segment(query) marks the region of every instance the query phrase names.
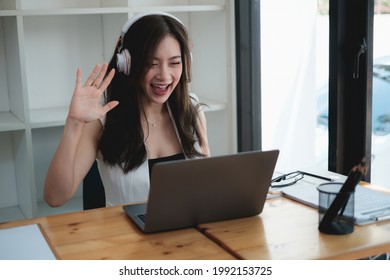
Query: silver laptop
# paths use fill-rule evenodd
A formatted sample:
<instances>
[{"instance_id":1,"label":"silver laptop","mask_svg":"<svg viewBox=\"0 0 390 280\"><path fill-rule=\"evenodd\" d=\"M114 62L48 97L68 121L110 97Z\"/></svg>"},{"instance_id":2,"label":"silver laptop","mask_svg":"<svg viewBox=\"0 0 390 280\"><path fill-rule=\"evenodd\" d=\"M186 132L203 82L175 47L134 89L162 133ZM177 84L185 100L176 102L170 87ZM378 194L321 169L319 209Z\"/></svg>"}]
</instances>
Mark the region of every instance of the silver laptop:
<instances>
[{"instance_id":1,"label":"silver laptop","mask_svg":"<svg viewBox=\"0 0 390 280\"><path fill-rule=\"evenodd\" d=\"M279 153L278 149L270 151L255 151L245 152L229 155L188 160L182 160L158 163L153 166L148 202L143 204L133 204L123 206L124 212L139 226L141 230L149 233L191 227L201 224L258 215L262 212Z\"/></svg>"}]
</instances>

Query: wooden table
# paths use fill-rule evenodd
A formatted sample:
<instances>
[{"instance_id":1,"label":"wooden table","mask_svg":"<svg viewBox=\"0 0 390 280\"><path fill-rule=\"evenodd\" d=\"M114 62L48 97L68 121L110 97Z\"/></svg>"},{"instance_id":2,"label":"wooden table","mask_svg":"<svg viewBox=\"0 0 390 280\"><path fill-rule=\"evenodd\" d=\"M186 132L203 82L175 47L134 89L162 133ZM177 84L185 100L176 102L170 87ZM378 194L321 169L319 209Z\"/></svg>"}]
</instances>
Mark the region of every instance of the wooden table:
<instances>
[{"instance_id":1,"label":"wooden table","mask_svg":"<svg viewBox=\"0 0 390 280\"><path fill-rule=\"evenodd\" d=\"M390 251L390 221L363 226L355 226L355 231L351 234L339 236L323 234L318 231L318 214L316 210L285 198L281 197L267 200L263 212L259 216L202 225L194 228L151 234L143 234L127 217L120 206L96 209L33 219L16 221L0 224L0 228L7 228L29 224L39 224L57 258L62 259L205 259L310 259L357 259L385 252Z\"/></svg>"},{"instance_id":2,"label":"wooden table","mask_svg":"<svg viewBox=\"0 0 390 280\"><path fill-rule=\"evenodd\" d=\"M313 259L358 259L390 251L390 220L365 226L356 226L353 233L345 235L328 235L318 231L318 214L317 210L283 197L268 200L261 215L254 217L202 225L200 227L203 233L222 246L238 259L296 259L300 260Z\"/></svg>"},{"instance_id":3,"label":"wooden table","mask_svg":"<svg viewBox=\"0 0 390 280\"><path fill-rule=\"evenodd\" d=\"M71 259L75 260L84 259L176 259L234 259L234 257L197 230L193 228L154 234L143 234L127 217L120 206L97 209L57 215L40 218L10 222L0 224L0 229L29 224L39 224L57 259Z\"/></svg>"}]
</instances>

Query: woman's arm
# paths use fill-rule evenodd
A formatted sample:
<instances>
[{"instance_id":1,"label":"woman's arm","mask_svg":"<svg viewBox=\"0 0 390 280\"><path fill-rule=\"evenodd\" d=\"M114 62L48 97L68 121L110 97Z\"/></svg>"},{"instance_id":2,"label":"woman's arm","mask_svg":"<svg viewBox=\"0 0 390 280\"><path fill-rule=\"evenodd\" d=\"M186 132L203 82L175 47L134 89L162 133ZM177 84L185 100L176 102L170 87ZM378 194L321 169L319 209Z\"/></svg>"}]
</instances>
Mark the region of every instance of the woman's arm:
<instances>
[{"instance_id":1,"label":"woman's arm","mask_svg":"<svg viewBox=\"0 0 390 280\"><path fill-rule=\"evenodd\" d=\"M99 126L98 121L85 124L69 118L67 118L62 137L50 165L46 176L44 188L44 199L49 205L54 207L62 205L72 198L81 183L82 180L92 165L97 153L98 141L101 129Z\"/></svg>"},{"instance_id":2,"label":"woman's arm","mask_svg":"<svg viewBox=\"0 0 390 280\"><path fill-rule=\"evenodd\" d=\"M102 127L99 119L118 104L116 101L110 102L104 106L100 106L100 100L103 93L111 81L114 75L113 69L104 79L108 64L104 64L101 68L97 65L87 80L84 86L81 85L81 70L77 69L76 85L61 139L48 170L44 187L44 198L47 203L52 206L60 206L67 202L74 195L86 174L95 160L98 148Z\"/></svg>"}]
</instances>

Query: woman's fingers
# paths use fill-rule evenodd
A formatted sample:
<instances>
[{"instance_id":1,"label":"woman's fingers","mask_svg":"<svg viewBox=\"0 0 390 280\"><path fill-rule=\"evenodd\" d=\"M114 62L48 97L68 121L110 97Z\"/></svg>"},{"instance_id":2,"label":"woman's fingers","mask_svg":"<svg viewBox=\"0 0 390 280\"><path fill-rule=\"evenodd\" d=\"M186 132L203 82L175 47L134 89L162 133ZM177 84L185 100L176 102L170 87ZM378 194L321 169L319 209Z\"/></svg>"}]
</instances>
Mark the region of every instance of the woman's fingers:
<instances>
[{"instance_id":1,"label":"woman's fingers","mask_svg":"<svg viewBox=\"0 0 390 280\"><path fill-rule=\"evenodd\" d=\"M112 69L105 79L105 76L108 68L108 64L106 63L105 62L101 68L99 64L96 65L84 84L84 87L94 86L95 87L102 90L103 91L107 88L111 81L115 73L115 71L116 70ZM80 88L81 86L81 70L79 67L77 71L76 82L76 88Z\"/></svg>"},{"instance_id":2,"label":"woman's fingers","mask_svg":"<svg viewBox=\"0 0 390 280\"><path fill-rule=\"evenodd\" d=\"M93 69L92 73L89 76L86 81L84 86L92 86L95 80L99 73L100 67L100 66L98 63Z\"/></svg>"},{"instance_id":3,"label":"woman's fingers","mask_svg":"<svg viewBox=\"0 0 390 280\"><path fill-rule=\"evenodd\" d=\"M106 63L104 63L95 79L92 84L92 86L95 86L96 88L100 88L102 82L106 73L108 66L108 64Z\"/></svg>"},{"instance_id":4,"label":"woman's fingers","mask_svg":"<svg viewBox=\"0 0 390 280\"><path fill-rule=\"evenodd\" d=\"M102 111L103 115L107 114L107 112L116 107L119 103L118 101L112 101L108 103L104 106L103 105Z\"/></svg>"},{"instance_id":5,"label":"woman's fingers","mask_svg":"<svg viewBox=\"0 0 390 280\"><path fill-rule=\"evenodd\" d=\"M109 73L100 85L99 89L102 89L100 90L105 91L108 86L111 82L115 74L115 69L111 69L111 71Z\"/></svg>"},{"instance_id":6,"label":"woman's fingers","mask_svg":"<svg viewBox=\"0 0 390 280\"><path fill-rule=\"evenodd\" d=\"M81 71L82 72L80 68L77 68L76 74L76 78L75 89L77 89L81 87L81 73L82 75Z\"/></svg>"}]
</instances>

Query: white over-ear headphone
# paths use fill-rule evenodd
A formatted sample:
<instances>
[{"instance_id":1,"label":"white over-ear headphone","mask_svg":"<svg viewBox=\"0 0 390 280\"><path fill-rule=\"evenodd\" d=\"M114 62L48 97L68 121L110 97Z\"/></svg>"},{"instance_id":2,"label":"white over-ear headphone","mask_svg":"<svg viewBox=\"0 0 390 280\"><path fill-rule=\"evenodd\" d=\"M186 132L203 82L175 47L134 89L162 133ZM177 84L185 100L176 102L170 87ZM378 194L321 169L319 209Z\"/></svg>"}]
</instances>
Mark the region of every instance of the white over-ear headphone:
<instances>
[{"instance_id":1,"label":"white over-ear headphone","mask_svg":"<svg viewBox=\"0 0 390 280\"><path fill-rule=\"evenodd\" d=\"M174 19L180 23L184 26L184 24L176 17L168 13L164 12L154 11L152 12L148 11L150 12L145 12L137 14L128 20L123 26L121 30L121 33L119 37L119 41L120 43L117 49L116 62L117 60L117 69L119 72L123 72L126 76L130 74L131 62L131 55L127 48L122 50L123 44L123 38L131 26L140 19L146 16L153 15L160 15L167 16Z\"/></svg>"}]
</instances>

